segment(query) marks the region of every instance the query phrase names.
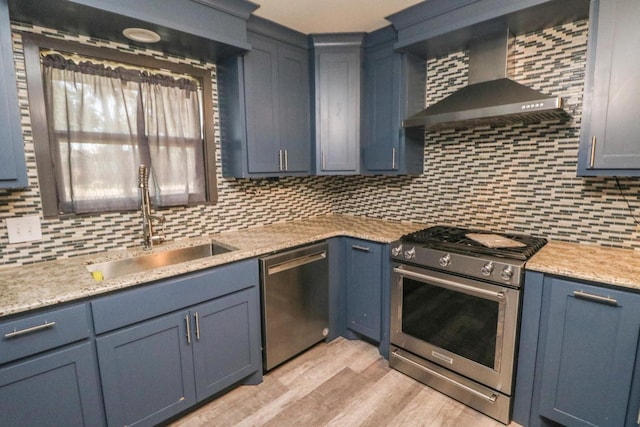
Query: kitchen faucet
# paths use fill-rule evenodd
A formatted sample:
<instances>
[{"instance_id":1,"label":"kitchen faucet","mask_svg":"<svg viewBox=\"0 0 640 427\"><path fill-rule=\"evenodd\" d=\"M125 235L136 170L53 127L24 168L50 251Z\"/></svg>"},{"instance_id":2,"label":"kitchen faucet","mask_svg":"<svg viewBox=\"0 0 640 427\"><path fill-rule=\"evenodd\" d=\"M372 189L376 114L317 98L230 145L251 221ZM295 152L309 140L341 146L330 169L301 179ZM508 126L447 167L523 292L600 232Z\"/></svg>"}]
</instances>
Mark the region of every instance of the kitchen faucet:
<instances>
[{"instance_id":1,"label":"kitchen faucet","mask_svg":"<svg viewBox=\"0 0 640 427\"><path fill-rule=\"evenodd\" d=\"M151 205L149 193L149 168L144 165L140 165L138 173L138 182L141 194L141 209L142 217L143 239L143 246L144 250L151 250L154 243L162 243L165 239L165 218L160 215L151 215ZM160 226L160 229L157 235L155 230L156 224L153 222L157 222Z\"/></svg>"}]
</instances>

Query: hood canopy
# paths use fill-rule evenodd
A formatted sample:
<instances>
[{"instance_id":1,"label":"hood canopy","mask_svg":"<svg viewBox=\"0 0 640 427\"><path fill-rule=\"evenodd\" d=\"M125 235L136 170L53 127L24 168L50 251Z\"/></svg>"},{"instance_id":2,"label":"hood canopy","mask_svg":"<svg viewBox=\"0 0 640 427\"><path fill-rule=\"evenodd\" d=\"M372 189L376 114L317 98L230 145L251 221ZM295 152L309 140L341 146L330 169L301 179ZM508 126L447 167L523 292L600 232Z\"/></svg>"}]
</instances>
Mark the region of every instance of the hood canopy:
<instances>
[{"instance_id":1,"label":"hood canopy","mask_svg":"<svg viewBox=\"0 0 640 427\"><path fill-rule=\"evenodd\" d=\"M505 125L519 123L532 123L547 120L569 118L560 97L547 95L507 78L506 73L509 51L514 46L507 30L488 39L476 40L470 45L469 60L469 85L457 91L440 101L403 121L403 127L408 128L421 127L434 131L453 128L467 128L488 125Z\"/></svg>"}]
</instances>

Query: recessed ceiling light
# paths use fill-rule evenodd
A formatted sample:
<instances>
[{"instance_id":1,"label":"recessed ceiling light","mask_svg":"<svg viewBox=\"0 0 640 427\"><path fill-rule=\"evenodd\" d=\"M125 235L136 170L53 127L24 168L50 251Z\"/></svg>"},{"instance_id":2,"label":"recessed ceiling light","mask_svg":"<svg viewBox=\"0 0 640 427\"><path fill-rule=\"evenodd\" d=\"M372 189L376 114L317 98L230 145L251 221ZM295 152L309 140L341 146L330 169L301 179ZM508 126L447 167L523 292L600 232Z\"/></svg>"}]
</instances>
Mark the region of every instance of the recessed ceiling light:
<instances>
[{"instance_id":1,"label":"recessed ceiling light","mask_svg":"<svg viewBox=\"0 0 640 427\"><path fill-rule=\"evenodd\" d=\"M155 43L161 40L161 38L159 34L153 31L141 28L125 28L122 32L125 37L133 41L145 43Z\"/></svg>"}]
</instances>

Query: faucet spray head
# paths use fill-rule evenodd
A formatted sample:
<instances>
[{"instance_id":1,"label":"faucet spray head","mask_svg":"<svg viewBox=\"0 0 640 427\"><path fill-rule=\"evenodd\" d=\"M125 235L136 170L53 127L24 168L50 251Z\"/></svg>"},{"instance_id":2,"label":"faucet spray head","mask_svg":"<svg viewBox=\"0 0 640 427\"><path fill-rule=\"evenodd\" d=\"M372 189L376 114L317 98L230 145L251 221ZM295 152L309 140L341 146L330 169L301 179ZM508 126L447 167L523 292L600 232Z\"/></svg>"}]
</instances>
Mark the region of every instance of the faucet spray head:
<instances>
[{"instance_id":1,"label":"faucet spray head","mask_svg":"<svg viewBox=\"0 0 640 427\"><path fill-rule=\"evenodd\" d=\"M139 167L138 176L138 182L139 188L146 189L148 189L149 185L148 186L149 178L149 170L147 166L141 164Z\"/></svg>"}]
</instances>

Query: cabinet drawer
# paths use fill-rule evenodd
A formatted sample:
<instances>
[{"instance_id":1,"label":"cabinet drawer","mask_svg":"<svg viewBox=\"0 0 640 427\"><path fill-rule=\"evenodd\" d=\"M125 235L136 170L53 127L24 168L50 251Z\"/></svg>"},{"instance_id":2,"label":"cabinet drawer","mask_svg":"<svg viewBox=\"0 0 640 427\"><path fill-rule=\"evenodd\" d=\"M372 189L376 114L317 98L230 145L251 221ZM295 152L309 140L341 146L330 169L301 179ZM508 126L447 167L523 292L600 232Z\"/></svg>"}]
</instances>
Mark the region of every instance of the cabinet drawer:
<instances>
[{"instance_id":1,"label":"cabinet drawer","mask_svg":"<svg viewBox=\"0 0 640 427\"><path fill-rule=\"evenodd\" d=\"M28 356L86 338L90 333L87 309L86 303L49 311L45 313L23 317L0 323L0 338L2 342L2 352L0 352L0 364Z\"/></svg>"},{"instance_id":2,"label":"cabinet drawer","mask_svg":"<svg viewBox=\"0 0 640 427\"><path fill-rule=\"evenodd\" d=\"M258 286L258 269L257 260L247 260L161 281L146 286L125 291L95 300L91 303L94 322L95 332L99 334L155 317L253 286Z\"/></svg>"}]
</instances>

